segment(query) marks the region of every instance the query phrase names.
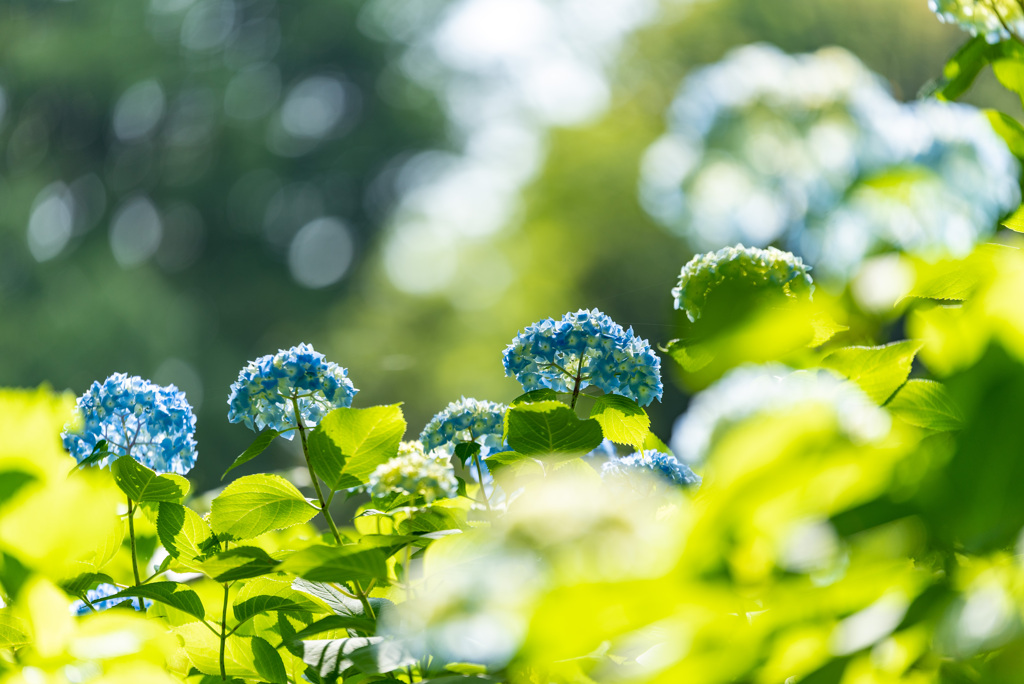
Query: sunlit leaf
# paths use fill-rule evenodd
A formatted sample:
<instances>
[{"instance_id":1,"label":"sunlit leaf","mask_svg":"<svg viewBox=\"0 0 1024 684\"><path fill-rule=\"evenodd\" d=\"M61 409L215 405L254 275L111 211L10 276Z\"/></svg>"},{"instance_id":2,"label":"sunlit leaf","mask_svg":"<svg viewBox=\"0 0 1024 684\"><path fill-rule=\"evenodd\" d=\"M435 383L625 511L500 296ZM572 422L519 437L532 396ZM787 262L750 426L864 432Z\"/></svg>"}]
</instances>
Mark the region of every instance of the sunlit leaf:
<instances>
[{"instance_id":1,"label":"sunlit leaf","mask_svg":"<svg viewBox=\"0 0 1024 684\"><path fill-rule=\"evenodd\" d=\"M249 539L275 529L281 529L306 522L317 514L318 508L306 500L295 486L280 476L265 474L257 474L240 478L231 483L211 503L210 523L215 534L222 539Z\"/></svg>"}]
</instances>

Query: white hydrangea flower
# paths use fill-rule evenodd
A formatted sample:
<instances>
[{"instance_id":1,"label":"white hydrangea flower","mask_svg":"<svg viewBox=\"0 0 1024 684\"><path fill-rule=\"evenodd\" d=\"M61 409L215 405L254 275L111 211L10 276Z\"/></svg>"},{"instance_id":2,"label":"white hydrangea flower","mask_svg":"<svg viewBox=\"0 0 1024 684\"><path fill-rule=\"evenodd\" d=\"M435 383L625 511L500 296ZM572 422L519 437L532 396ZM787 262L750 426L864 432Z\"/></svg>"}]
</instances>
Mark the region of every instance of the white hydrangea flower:
<instances>
[{"instance_id":1,"label":"white hydrangea flower","mask_svg":"<svg viewBox=\"0 0 1024 684\"><path fill-rule=\"evenodd\" d=\"M368 490L373 498L380 498L396 492L407 495L420 496L429 501L456 496L458 485L453 468L450 462L450 455L439 448L426 453L421 442L417 441L401 442L398 455L377 467L369 477Z\"/></svg>"}]
</instances>

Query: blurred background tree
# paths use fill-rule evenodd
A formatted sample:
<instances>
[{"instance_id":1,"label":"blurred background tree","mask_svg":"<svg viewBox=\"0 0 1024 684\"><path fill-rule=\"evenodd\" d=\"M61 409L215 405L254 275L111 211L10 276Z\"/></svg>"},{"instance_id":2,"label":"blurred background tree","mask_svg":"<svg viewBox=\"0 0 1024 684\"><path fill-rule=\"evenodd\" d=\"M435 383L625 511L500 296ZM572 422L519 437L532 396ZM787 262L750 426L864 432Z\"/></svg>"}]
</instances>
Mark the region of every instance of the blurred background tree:
<instances>
[{"instance_id":1,"label":"blurred background tree","mask_svg":"<svg viewBox=\"0 0 1024 684\"><path fill-rule=\"evenodd\" d=\"M502 377L499 354L520 327L570 309L596 307L655 343L670 338L669 289L692 251L642 211L636 193L640 157L665 128L665 111L685 73L747 43L764 40L792 53L843 45L886 79L899 99L914 99L963 39L959 29L939 25L923 0L870 0L853 4L817 0L328 0L283 4L272 0L8 1L0 13L0 385L32 386L45 381L80 394L91 381L121 370L180 385L198 409L201 467L193 474L202 490L253 437L225 420L227 388L245 361L306 340L345 367L360 391L356 405L403 400L412 430L460 394L505 402L517 395L517 384ZM673 387L650 413L663 439L686 401ZM983 78L968 100L1012 111L1020 107ZM275 447L282 466L289 462L286 445Z\"/></svg>"}]
</instances>

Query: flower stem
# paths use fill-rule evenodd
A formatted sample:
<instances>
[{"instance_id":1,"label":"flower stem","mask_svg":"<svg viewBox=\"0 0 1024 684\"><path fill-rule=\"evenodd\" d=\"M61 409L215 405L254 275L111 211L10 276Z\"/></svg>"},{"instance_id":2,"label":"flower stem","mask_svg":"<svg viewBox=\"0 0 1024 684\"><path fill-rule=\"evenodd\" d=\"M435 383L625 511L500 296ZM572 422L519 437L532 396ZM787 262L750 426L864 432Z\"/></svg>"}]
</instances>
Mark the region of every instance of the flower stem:
<instances>
[{"instance_id":1,"label":"flower stem","mask_svg":"<svg viewBox=\"0 0 1024 684\"><path fill-rule=\"evenodd\" d=\"M376 617L375 613L368 599L368 593L364 591L358 581L353 580L352 583L355 594L362 604L365 614L375 621Z\"/></svg>"},{"instance_id":2,"label":"flower stem","mask_svg":"<svg viewBox=\"0 0 1024 684\"><path fill-rule=\"evenodd\" d=\"M306 464L320 504L320 509L328 523L337 543L341 544L341 538L340 533L330 513L328 505L323 495L318 478L311 465L305 428L301 415L297 397L293 396L291 399L295 414L296 426L299 432L301 444Z\"/></svg>"},{"instance_id":3,"label":"flower stem","mask_svg":"<svg viewBox=\"0 0 1024 684\"><path fill-rule=\"evenodd\" d=\"M486 489L484 485L482 469L479 450L477 450L473 457L474 462L478 476L483 499L488 512L493 512L489 502L489 498Z\"/></svg>"},{"instance_id":4,"label":"flower stem","mask_svg":"<svg viewBox=\"0 0 1024 684\"><path fill-rule=\"evenodd\" d=\"M127 498L128 508L128 519L132 565L135 583L135 587L142 585L138 564L136 542L133 519L135 510L132 499L129 495ZM145 611L142 597L136 597L140 612Z\"/></svg>"},{"instance_id":5,"label":"flower stem","mask_svg":"<svg viewBox=\"0 0 1024 684\"><path fill-rule=\"evenodd\" d=\"M225 661L225 655L227 632L226 626L229 591L229 583L223 584L224 591L220 637L219 658L220 670L222 681L227 681Z\"/></svg>"},{"instance_id":6,"label":"flower stem","mask_svg":"<svg viewBox=\"0 0 1024 684\"><path fill-rule=\"evenodd\" d=\"M580 387L582 378L583 358L582 355L579 360L577 372L575 378L575 383L571 403L571 408L575 409L578 397L580 393Z\"/></svg>"}]
</instances>

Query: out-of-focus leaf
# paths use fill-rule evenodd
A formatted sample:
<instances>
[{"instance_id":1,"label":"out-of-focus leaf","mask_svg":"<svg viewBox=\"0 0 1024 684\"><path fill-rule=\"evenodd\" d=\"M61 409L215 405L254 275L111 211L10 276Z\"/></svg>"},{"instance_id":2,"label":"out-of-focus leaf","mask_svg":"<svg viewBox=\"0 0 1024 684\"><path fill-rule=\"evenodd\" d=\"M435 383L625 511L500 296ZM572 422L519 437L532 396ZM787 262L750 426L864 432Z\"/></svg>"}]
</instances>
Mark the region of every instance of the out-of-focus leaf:
<instances>
[{"instance_id":1,"label":"out-of-focus leaf","mask_svg":"<svg viewBox=\"0 0 1024 684\"><path fill-rule=\"evenodd\" d=\"M887 408L895 415L906 422L919 427L942 431L959 429L963 423L962 415L945 388L942 384L931 380L914 379L908 381L887 404Z\"/></svg>"},{"instance_id":2,"label":"out-of-focus leaf","mask_svg":"<svg viewBox=\"0 0 1024 684\"><path fill-rule=\"evenodd\" d=\"M821 365L836 371L856 383L872 400L881 405L905 382L910 372L914 357L923 345L919 340L905 340L884 345L872 347L857 346L838 349L824 358Z\"/></svg>"}]
</instances>

